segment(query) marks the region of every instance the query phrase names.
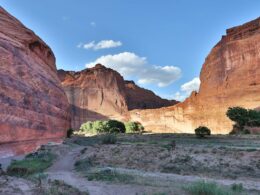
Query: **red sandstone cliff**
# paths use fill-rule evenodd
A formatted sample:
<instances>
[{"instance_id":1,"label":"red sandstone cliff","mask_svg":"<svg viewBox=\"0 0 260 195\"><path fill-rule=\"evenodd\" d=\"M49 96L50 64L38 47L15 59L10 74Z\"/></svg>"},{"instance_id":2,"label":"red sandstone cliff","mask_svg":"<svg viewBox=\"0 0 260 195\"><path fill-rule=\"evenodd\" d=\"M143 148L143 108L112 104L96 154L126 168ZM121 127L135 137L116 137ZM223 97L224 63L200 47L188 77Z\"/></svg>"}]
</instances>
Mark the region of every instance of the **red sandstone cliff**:
<instances>
[{"instance_id":1,"label":"red sandstone cliff","mask_svg":"<svg viewBox=\"0 0 260 195\"><path fill-rule=\"evenodd\" d=\"M132 82L128 81L124 81L123 77L117 72L98 63L96 66L79 72L59 70L58 74L71 106L72 122L72 127L76 129L79 128L81 124L89 120L103 120L108 119L129 120L129 110L136 108L156 108L175 104L177 102L162 99L150 91L139 87Z\"/></svg>"},{"instance_id":2,"label":"red sandstone cliff","mask_svg":"<svg viewBox=\"0 0 260 195\"><path fill-rule=\"evenodd\" d=\"M50 48L38 37L30 30L23 25L16 19L5 11L1 6L0 8L0 111L0 144L5 143L18 141L46 139L49 138L59 138L63 137L70 126L69 105L65 94L62 88L56 71L55 58Z\"/></svg>"},{"instance_id":3,"label":"red sandstone cliff","mask_svg":"<svg viewBox=\"0 0 260 195\"><path fill-rule=\"evenodd\" d=\"M205 125L212 129L213 133L228 133L232 128L232 124L225 114L229 106L240 106L248 108L257 108L260 104L260 18L240 26L236 27L227 30L227 35L223 36L221 40L211 51L204 63L200 75L201 85L198 93L193 92L190 97L186 99L183 103L180 103L175 106L160 109L148 110L135 110L130 113L133 120L138 120L149 130L160 132L186 132L193 133L195 128L201 125Z\"/></svg>"},{"instance_id":4,"label":"red sandstone cliff","mask_svg":"<svg viewBox=\"0 0 260 195\"><path fill-rule=\"evenodd\" d=\"M125 81L126 95L126 99L128 107L129 110L138 109L151 109L164 107L169 106L175 105L179 102L175 100L171 100L163 99L158 96L151 91L140 87L137 85L132 81Z\"/></svg>"},{"instance_id":5,"label":"red sandstone cliff","mask_svg":"<svg viewBox=\"0 0 260 195\"><path fill-rule=\"evenodd\" d=\"M99 64L92 68L88 69L78 72L59 70L58 74L69 101L71 105L72 123L72 127L76 129L80 127L81 124L89 120L102 120L110 118L116 118L122 120L127 117L127 105L125 99L125 94L123 77L118 73L111 69L106 68Z\"/></svg>"}]
</instances>

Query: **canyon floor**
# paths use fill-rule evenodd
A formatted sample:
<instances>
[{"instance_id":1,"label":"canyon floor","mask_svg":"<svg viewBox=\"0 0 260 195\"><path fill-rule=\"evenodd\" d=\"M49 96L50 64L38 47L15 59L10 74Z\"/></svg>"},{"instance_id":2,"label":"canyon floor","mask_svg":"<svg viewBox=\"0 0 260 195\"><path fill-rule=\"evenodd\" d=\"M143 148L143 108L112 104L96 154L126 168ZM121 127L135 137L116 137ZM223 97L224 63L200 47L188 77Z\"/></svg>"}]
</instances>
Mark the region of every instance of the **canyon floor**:
<instances>
[{"instance_id":1,"label":"canyon floor","mask_svg":"<svg viewBox=\"0 0 260 195\"><path fill-rule=\"evenodd\" d=\"M209 183L215 183L217 187L223 189L225 194L260 194L260 135L226 136L215 135L204 139L197 138L193 135L177 134L125 134L117 136L117 142L114 144L102 144L103 135L88 137L75 136L65 140L63 144L57 145L48 145L43 148L49 150L55 157L51 166L36 176L18 177L7 175L4 172L0 177L0 194L10 195L15 194L73 194L114 195L118 194L131 195L155 195L194 194L191 189L196 183L203 180Z\"/></svg>"}]
</instances>

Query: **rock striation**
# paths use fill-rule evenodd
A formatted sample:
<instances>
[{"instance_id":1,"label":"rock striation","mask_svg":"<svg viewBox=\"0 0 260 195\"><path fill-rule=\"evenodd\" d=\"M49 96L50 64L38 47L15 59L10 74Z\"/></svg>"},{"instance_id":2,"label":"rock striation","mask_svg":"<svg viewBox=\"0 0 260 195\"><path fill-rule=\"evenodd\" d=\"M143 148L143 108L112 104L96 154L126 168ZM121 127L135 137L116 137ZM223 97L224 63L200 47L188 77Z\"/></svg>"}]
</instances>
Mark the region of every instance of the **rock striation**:
<instances>
[{"instance_id":1,"label":"rock striation","mask_svg":"<svg viewBox=\"0 0 260 195\"><path fill-rule=\"evenodd\" d=\"M28 29L16 19L0 7L0 111L0 144L21 141L32 141L41 139L53 139L65 137L66 130L70 127L70 120L69 105L65 94L62 88L56 71L55 58L51 50L41 39Z\"/></svg>"},{"instance_id":2,"label":"rock striation","mask_svg":"<svg viewBox=\"0 0 260 195\"><path fill-rule=\"evenodd\" d=\"M71 124L74 129L78 129L82 123L87 121L113 119L124 120L129 120L129 110L136 108L144 109L145 108L156 108L164 106L172 105L176 102L162 99L150 91L139 87L132 81L124 81L123 77L117 72L98 63L95 67L86 69L79 72L59 70L58 74L71 106L72 124Z\"/></svg>"},{"instance_id":3,"label":"rock striation","mask_svg":"<svg viewBox=\"0 0 260 195\"><path fill-rule=\"evenodd\" d=\"M131 111L131 119L140 121L150 131L162 132L193 133L195 128L201 125L209 126L213 133L227 134L232 128L232 124L225 114L228 107L236 106L240 106L253 109L259 107L260 103L260 18L257 19L242 25L227 30L227 34L218 42L207 57L201 71L200 75L201 85L198 93L194 92L183 102L171 107L149 110L135 110Z\"/></svg>"},{"instance_id":4,"label":"rock striation","mask_svg":"<svg viewBox=\"0 0 260 195\"><path fill-rule=\"evenodd\" d=\"M175 100L171 100L163 99L155 94L151 91L140 87L137 85L132 81L125 81L126 95L126 99L128 107L129 110L138 109L153 109L158 108L175 105L176 104L179 102Z\"/></svg>"}]
</instances>

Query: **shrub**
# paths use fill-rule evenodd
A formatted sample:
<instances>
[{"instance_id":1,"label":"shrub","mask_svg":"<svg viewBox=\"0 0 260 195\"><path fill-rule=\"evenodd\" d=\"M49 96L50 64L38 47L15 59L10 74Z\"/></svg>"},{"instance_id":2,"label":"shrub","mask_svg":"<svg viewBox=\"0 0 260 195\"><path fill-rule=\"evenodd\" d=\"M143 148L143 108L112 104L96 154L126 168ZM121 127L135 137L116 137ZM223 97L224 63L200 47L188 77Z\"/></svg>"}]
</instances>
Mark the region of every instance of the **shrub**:
<instances>
[{"instance_id":1,"label":"shrub","mask_svg":"<svg viewBox=\"0 0 260 195\"><path fill-rule=\"evenodd\" d=\"M92 132L93 130L93 122L89 121L85 123L84 123L81 125L79 130L83 132L85 132L94 133Z\"/></svg>"},{"instance_id":2,"label":"shrub","mask_svg":"<svg viewBox=\"0 0 260 195\"><path fill-rule=\"evenodd\" d=\"M204 137L211 134L211 133L210 129L204 126L201 126L195 129L195 134L199 137Z\"/></svg>"},{"instance_id":3,"label":"shrub","mask_svg":"<svg viewBox=\"0 0 260 195\"><path fill-rule=\"evenodd\" d=\"M228 110L226 114L230 119L231 120L235 122L242 128L248 121L248 113L247 109L240 107L232 107L228 108Z\"/></svg>"},{"instance_id":4,"label":"shrub","mask_svg":"<svg viewBox=\"0 0 260 195\"><path fill-rule=\"evenodd\" d=\"M74 130L71 128L70 127L67 131L67 138L71 138L71 137L73 134Z\"/></svg>"},{"instance_id":5,"label":"shrub","mask_svg":"<svg viewBox=\"0 0 260 195\"><path fill-rule=\"evenodd\" d=\"M141 123L137 122L132 122L130 121L125 123L126 133L132 133L141 132L145 129L144 128Z\"/></svg>"},{"instance_id":6,"label":"shrub","mask_svg":"<svg viewBox=\"0 0 260 195\"><path fill-rule=\"evenodd\" d=\"M232 134L250 134L250 131L246 129L245 130L245 126L252 127L259 127L260 125L260 111L253 110L251 109L247 109L240 107L230 107L227 112L226 114L230 119L236 123L233 126L233 130L229 133Z\"/></svg>"},{"instance_id":7,"label":"shrub","mask_svg":"<svg viewBox=\"0 0 260 195\"><path fill-rule=\"evenodd\" d=\"M242 183L238 184L235 183L231 185L231 189L235 192L239 192L239 193L243 191L243 184Z\"/></svg>"},{"instance_id":8,"label":"shrub","mask_svg":"<svg viewBox=\"0 0 260 195\"><path fill-rule=\"evenodd\" d=\"M125 133L126 129L124 123L121 122L116 120L110 120L106 122L108 123L107 124L108 132L111 133Z\"/></svg>"},{"instance_id":9,"label":"shrub","mask_svg":"<svg viewBox=\"0 0 260 195\"><path fill-rule=\"evenodd\" d=\"M25 159L17 161L17 160L12 161L10 165L7 170L8 175L23 176L28 176L35 173L39 173L41 172L50 166L51 166L53 159L54 161L55 156L49 152L43 151L40 151L33 153L26 156Z\"/></svg>"},{"instance_id":10,"label":"shrub","mask_svg":"<svg viewBox=\"0 0 260 195\"><path fill-rule=\"evenodd\" d=\"M117 142L117 138L115 134L108 134L104 135L104 137L102 139L102 144L115 144Z\"/></svg>"},{"instance_id":11,"label":"shrub","mask_svg":"<svg viewBox=\"0 0 260 195\"><path fill-rule=\"evenodd\" d=\"M82 124L80 128L80 131L86 133L94 134L99 133L103 133L108 131L107 121L102 121L98 120L96 121L89 121L85 123Z\"/></svg>"},{"instance_id":12,"label":"shrub","mask_svg":"<svg viewBox=\"0 0 260 195\"><path fill-rule=\"evenodd\" d=\"M104 181L120 183L132 183L134 179L134 176L127 174L120 173L115 170L108 168L101 170L91 173L88 174L87 177L89 181L95 180L96 181Z\"/></svg>"},{"instance_id":13,"label":"shrub","mask_svg":"<svg viewBox=\"0 0 260 195\"><path fill-rule=\"evenodd\" d=\"M48 183L47 188L45 188L42 190L44 191L38 194L55 195L71 195L69 194L78 195L89 195L89 193L88 192L84 192L80 191L72 186L67 184L63 181L59 180L55 180L53 181L49 180Z\"/></svg>"},{"instance_id":14,"label":"shrub","mask_svg":"<svg viewBox=\"0 0 260 195\"><path fill-rule=\"evenodd\" d=\"M235 193L229 189L226 188L222 186L221 187L216 184L217 183L212 183L203 181L199 181L184 187L184 189L192 195L234 195L238 193Z\"/></svg>"}]
</instances>

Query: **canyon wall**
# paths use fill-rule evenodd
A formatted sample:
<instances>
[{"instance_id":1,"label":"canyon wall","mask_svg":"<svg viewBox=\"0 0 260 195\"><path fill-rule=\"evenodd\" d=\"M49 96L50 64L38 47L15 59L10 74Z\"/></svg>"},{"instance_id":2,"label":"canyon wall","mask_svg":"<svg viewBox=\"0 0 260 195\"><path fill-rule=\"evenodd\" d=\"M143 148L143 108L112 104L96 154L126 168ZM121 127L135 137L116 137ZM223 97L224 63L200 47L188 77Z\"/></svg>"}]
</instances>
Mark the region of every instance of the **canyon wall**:
<instances>
[{"instance_id":1,"label":"canyon wall","mask_svg":"<svg viewBox=\"0 0 260 195\"><path fill-rule=\"evenodd\" d=\"M200 77L201 83L200 88L198 93L194 92L185 101L174 106L159 109L143 110L134 110L130 113L132 120L140 121L146 128L146 130L150 130L154 132L165 132L194 133L195 128L201 125L209 126L213 133L227 134L232 128L232 124L225 114L228 107L239 106L253 109L260 106L260 18L257 19L240 26L228 29L226 35L222 37L221 41L213 48L207 57L201 71Z\"/></svg>"},{"instance_id":2,"label":"canyon wall","mask_svg":"<svg viewBox=\"0 0 260 195\"><path fill-rule=\"evenodd\" d=\"M101 120L114 119L126 121L130 119L129 110L136 108L156 108L176 104L176 101L171 101L162 99L150 91L139 87L133 81L124 81L123 77L117 72L98 63L95 67L86 69L79 72L59 70L58 74L71 106L72 122L71 124L74 129L78 129L82 123L88 121Z\"/></svg>"},{"instance_id":3,"label":"canyon wall","mask_svg":"<svg viewBox=\"0 0 260 195\"><path fill-rule=\"evenodd\" d=\"M0 144L21 141L51 139L61 138L65 136L66 131L70 126L69 105L65 94L62 88L57 74L54 55L50 48L38 37L30 30L28 29L16 19L5 11L1 6L0 9L0 96Z\"/></svg>"},{"instance_id":4,"label":"canyon wall","mask_svg":"<svg viewBox=\"0 0 260 195\"><path fill-rule=\"evenodd\" d=\"M132 81L125 81L126 95L126 99L128 107L129 110L138 109L153 109L158 108L175 105L176 104L179 102L175 100L171 100L163 99L158 96L151 91L140 87L137 85Z\"/></svg>"},{"instance_id":5,"label":"canyon wall","mask_svg":"<svg viewBox=\"0 0 260 195\"><path fill-rule=\"evenodd\" d=\"M105 120L109 118L116 118L120 120L125 120L128 116L124 90L124 81L122 76L114 70L106 68L99 64L94 67L79 72L59 70L58 74L68 98L69 102L71 105L71 110L72 120L71 124L72 128L77 129L79 128L81 124L87 121L100 120Z\"/></svg>"}]
</instances>

